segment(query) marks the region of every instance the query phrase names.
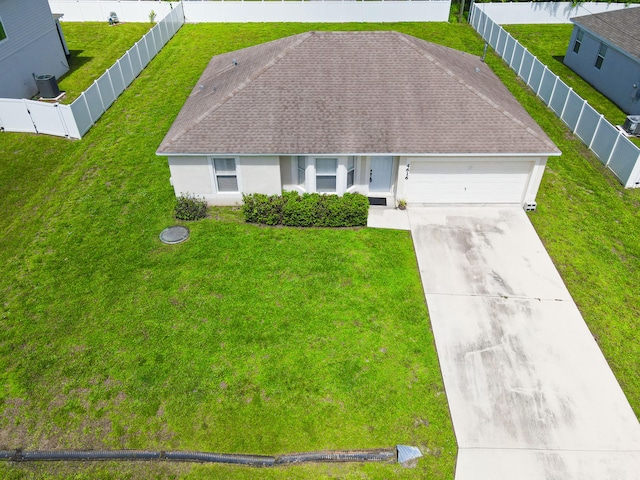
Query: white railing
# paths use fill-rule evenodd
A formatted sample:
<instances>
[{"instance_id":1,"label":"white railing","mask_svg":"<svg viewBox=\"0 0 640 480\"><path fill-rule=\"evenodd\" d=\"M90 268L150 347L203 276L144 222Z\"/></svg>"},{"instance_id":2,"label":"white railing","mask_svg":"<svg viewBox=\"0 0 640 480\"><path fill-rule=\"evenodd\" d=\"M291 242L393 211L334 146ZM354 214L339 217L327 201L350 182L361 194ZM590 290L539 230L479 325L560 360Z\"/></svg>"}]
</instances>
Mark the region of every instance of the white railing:
<instances>
[{"instance_id":1,"label":"white railing","mask_svg":"<svg viewBox=\"0 0 640 480\"><path fill-rule=\"evenodd\" d=\"M54 104L23 99L8 99L0 98L0 130L16 132L42 133L79 139L87 132L166 44L184 23L182 4L178 3L174 8L115 63L70 105Z\"/></svg>"},{"instance_id":2,"label":"white railing","mask_svg":"<svg viewBox=\"0 0 640 480\"><path fill-rule=\"evenodd\" d=\"M387 22L414 21L448 21L451 0L394 0L390 1L378 0L266 0L223 0L213 1L191 0L183 4L186 22L193 23L216 22ZM106 21L111 11L115 11L121 21L136 22L148 21L152 10L160 17L164 14L164 10L169 8L170 3L146 0L49 0L52 11L56 13L63 13L62 21Z\"/></svg>"},{"instance_id":3,"label":"white railing","mask_svg":"<svg viewBox=\"0 0 640 480\"><path fill-rule=\"evenodd\" d=\"M474 28L483 38L536 94L569 128L587 147L591 149L605 166L609 168L626 188L640 188L640 149L568 86L514 38L484 12L484 4L472 4L469 21Z\"/></svg>"}]
</instances>

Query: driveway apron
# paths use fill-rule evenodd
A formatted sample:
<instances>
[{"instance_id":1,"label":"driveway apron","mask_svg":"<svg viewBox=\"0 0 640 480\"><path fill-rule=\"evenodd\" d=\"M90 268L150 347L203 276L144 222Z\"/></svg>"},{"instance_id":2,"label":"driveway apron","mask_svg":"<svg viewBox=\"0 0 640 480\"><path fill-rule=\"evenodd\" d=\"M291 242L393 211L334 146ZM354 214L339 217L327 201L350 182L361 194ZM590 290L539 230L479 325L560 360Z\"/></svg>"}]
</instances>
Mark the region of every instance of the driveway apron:
<instances>
[{"instance_id":1,"label":"driveway apron","mask_svg":"<svg viewBox=\"0 0 640 480\"><path fill-rule=\"evenodd\" d=\"M640 424L557 271L524 211L518 206L410 207L409 220L459 449L455 480L561 479L565 480L640 479Z\"/></svg>"}]
</instances>

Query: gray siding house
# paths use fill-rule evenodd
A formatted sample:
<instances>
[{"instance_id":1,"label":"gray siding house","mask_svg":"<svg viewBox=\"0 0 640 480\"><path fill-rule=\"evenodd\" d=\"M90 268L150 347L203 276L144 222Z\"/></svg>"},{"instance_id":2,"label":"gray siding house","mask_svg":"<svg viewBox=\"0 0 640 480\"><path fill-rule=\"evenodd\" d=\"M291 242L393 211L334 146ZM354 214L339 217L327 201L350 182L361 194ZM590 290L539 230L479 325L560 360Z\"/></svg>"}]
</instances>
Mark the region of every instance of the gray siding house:
<instances>
[{"instance_id":1,"label":"gray siding house","mask_svg":"<svg viewBox=\"0 0 640 480\"><path fill-rule=\"evenodd\" d=\"M54 75L58 78L69 70L63 38L56 19L52 14L47 0L0 0L0 98L30 98L39 91L32 75Z\"/></svg>"},{"instance_id":2,"label":"gray siding house","mask_svg":"<svg viewBox=\"0 0 640 480\"><path fill-rule=\"evenodd\" d=\"M309 32L217 56L210 61L156 153L167 157L175 194L189 193L204 197L212 205L242 204L242 193L280 194L282 190L341 194L355 192L367 195L372 203L393 207L402 199L410 204L465 203L483 204L510 203L532 208L548 157L560 155L558 149L480 58L403 34L388 32Z\"/></svg>"},{"instance_id":3,"label":"gray siding house","mask_svg":"<svg viewBox=\"0 0 640 480\"><path fill-rule=\"evenodd\" d=\"M574 27L564 60L565 64L628 114L640 114L640 35L640 7L630 7L620 10L571 18Z\"/></svg>"}]
</instances>

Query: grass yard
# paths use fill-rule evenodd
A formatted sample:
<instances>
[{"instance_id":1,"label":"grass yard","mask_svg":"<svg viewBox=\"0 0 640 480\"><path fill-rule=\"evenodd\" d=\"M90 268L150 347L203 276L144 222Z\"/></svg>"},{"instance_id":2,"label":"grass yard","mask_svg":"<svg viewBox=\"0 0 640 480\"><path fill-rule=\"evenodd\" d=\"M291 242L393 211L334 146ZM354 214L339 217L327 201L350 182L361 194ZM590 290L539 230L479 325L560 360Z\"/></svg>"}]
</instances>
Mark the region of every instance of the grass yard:
<instances>
[{"instance_id":1,"label":"grass yard","mask_svg":"<svg viewBox=\"0 0 640 480\"><path fill-rule=\"evenodd\" d=\"M564 65L563 61L573 28L573 24L551 25L539 25L502 25L505 29L553 72L557 75L569 86L614 125L623 125L627 115L612 102L596 90L571 69ZM632 138L635 143L640 145L640 139Z\"/></svg>"},{"instance_id":2,"label":"grass yard","mask_svg":"<svg viewBox=\"0 0 640 480\"><path fill-rule=\"evenodd\" d=\"M66 96L62 99L62 103L71 103L109 68L130 48L148 32L153 25L149 23L122 23L112 26L106 22L62 22L61 24L71 56L69 61L70 71L59 79L60 90L66 92Z\"/></svg>"},{"instance_id":3,"label":"grass yard","mask_svg":"<svg viewBox=\"0 0 640 480\"><path fill-rule=\"evenodd\" d=\"M259 470L220 466L132 463L0 465L2 478L349 478L452 478L456 449L409 233L363 229L315 230L259 227L241 224L236 211L212 210L212 219L192 224L191 240L178 246L162 246L156 236L172 222L173 195L166 161L153 153L212 55L312 29L394 29L479 55L484 45L467 24L401 24L252 24L186 25L81 141L10 133L0 134L0 206L4 212L0 225L0 259L4 267L0 282L0 448L129 448L184 449L273 454L320 449L384 447L404 443L422 446L427 455L413 471L393 465L312 465ZM565 154L551 159L531 218L635 410L640 416L640 339L638 335L640 267L640 190L624 190L616 180L494 54L486 60Z\"/></svg>"},{"instance_id":4,"label":"grass yard","mask_svg":"<svg viewBox=\"0 0 640 480\"><path fill-rule=\"evenodd\" d=\"M190 241L176 246L163 246L157 238L162 229L172 224L173 197L166 160L153 154L211 55L313 28L399 28L427 38L483 48L468 27L441 25L259 25L186 25L81 141L11 133L0 134L0 206L3 210L0 251L3 273L0 285L0 448L130 448L175 449L267 454L328 449L391 447L398 443L421 446L426 455L413 470L394 465L313 465L257 470L239 467L129 463L0 465L1 478L328 478L453 478L456 446L409 232L354 229L333 230L265 228L240 223L237 212L214 210L211 219L192 224Z\"/></svg>"}]
</instances>

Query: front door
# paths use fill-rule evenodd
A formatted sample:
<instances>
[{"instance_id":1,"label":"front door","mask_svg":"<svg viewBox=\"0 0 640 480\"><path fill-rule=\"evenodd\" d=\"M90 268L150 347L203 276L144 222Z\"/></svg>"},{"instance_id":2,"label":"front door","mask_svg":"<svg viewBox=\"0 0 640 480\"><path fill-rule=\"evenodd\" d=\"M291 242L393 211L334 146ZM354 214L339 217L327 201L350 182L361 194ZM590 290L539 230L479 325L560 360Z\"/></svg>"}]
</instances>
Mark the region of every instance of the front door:
<instances>
[{"instance_id":1,"label":"front door","mask_svg":"<svg viewBox=\"0 0 640 480\"><path fill-rule=\"evenodd\" d=\"M389 193L391 189L393 169L393 156L377 156L372 158L371 156L369 178L369 192Z\"/></svg>"}]
</instances>

